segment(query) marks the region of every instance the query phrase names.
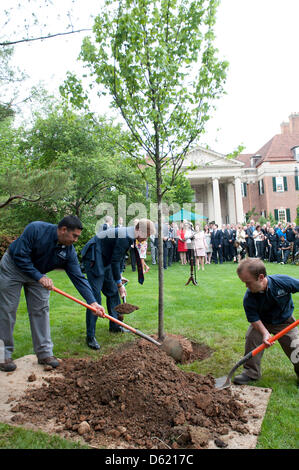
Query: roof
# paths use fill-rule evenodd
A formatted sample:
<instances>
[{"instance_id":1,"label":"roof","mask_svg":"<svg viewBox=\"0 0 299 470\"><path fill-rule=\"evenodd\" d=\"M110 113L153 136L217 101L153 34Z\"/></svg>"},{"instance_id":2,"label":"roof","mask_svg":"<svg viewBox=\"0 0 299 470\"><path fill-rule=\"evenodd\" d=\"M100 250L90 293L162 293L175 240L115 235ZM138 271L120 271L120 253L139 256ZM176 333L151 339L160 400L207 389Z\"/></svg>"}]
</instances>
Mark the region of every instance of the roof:
<instances>
[{"instance_id":1,"label":"roof","mask_svg":"<svg viewBox=\"0 0 299 470\"><path fill-rule=\"evenodd\" d=\"M257 166L264 162L268 161L277 162L294 161L295 159L291 149L294 147L299 146L299 134L277 134L271 139L262 147L256 152L256 155L261 155L261 159L257 162Z\"/></svg>"},{"instance_id":2,"label":"roof","mask_svg":"<svg viewBox=\"0 0 299 470\"><path fill-rule=\"evenodd\" d=\"M237 161L238 160L244 163L244 167L247 168L251 167L251 165L250 158L255 154L241 154L237 157Z\"/></svg>"}]
</instances>

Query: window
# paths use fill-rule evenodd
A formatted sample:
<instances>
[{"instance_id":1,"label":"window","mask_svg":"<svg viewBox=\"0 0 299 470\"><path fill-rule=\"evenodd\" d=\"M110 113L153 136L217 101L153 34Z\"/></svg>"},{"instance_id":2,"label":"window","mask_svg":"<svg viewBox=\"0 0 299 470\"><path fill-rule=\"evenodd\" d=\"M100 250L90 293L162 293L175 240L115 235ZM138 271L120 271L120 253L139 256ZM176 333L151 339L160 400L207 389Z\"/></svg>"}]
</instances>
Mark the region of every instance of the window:
<instances>
[{"instance_id":1,"label":"window","mask_svg":"<svg viewBox=\"0 0 299 470\"><path fill-rule=\"evenodd\" d=\"M247 197L247 183L243 182L245 183L242 183L241 187L241 191L242 197Z\"/></svg>"},{"instance_id":2,"label":"window","mask_svg":"<svg viewBox=\"0 0 299 470\"><path fill-rule=\"evenodd\" d=\"M278 222L280 222L285 223L286 221L286 210L284 209L278 209Z\"/></svg>"},{"instance_id":3,"label":"window","mask_svg":"<svg viewBox=\"0 0 299 470\"><path fill-rule=\"evenodd\" d=\"M276 192L283 192L288 190L287 177L285 176L283 177L273 177L272 179L273 187L273 191Z\"/></svg>"},{"instance_id":4,"label":"window","mask_svg":"<svg viewBox=\"0 0 299 470\"><path fill-rule=\"evenodd\" d=\"M297 161L299 162L299 146L295 146L297 147L293 147L292 149L294 157L296 160Z\"/></svg>"},{"instance_id":5,"label":"window","mask_svg":"<svg viewBox=\"0 0 299 470\"><path fill-rule=\"evenodd\" d=\"M295 175L295 190L299 190L299 175Z\"/></svg>"}]
</instances>

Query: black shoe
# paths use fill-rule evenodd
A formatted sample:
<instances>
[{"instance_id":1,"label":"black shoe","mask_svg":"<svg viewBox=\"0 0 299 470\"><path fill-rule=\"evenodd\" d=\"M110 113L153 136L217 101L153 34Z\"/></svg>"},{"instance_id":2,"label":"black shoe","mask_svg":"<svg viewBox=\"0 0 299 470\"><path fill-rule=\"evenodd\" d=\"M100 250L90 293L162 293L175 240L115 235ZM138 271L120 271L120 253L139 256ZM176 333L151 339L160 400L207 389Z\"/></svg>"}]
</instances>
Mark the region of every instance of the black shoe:
<instances>
[{"instance_id":1,"label":"black shoe","mask_svg":"<svg viewBox=\"0 0 299 470\"><path fill-rule=\"evenodd\" d=\"M6 372L11 372L15 370L17 366L16 365L11 358L7 358L4 363L0 363L0 370Z\"/></svg>"},{"instance_id":2,"label":"black shoe","mask_svg":"<svg viewBox=\"0 0 299 470\"><path fill-rule=\"evenodd\" d=\"M97 350L101 349L100 348L100 346L97 341L95 337L89 338L88 336L86 339L87 346L92 349Z\"/></svg>"},{"instance_id":3,"label":"black shoe","mask_svg":"<svg viewBox=\"0 0 299 470\"><path fill-rule=\"evenodd\" d=\"M38 359L38 363L42 365L48 365L54 368L58 367L60 363L59 362L56 357L52 356L41 359Z\"/></svg>"},{"instance_id":4,"label":"black shoe","mask_svg":"<svg viewBox=\"0 0 299 470\"><path fill-rule=\"evenodd\" d=\"M253 379L246 375L247 374L243 372L242 374L235 376L234 380L233 378L233 383L239 385L245 385L249 383L257 380L258 379Z\"/></svg>"},{"instance_id":5,"label":"black shoe","mask_svg":"<svg viewBox=\"0 0 299 470\"><path fill-rule=\"evenodd\" d=\"M122 327L118 327L120 328L109 329L109 332L112 333L129 333L129 330L126 329Z\"/></svg>"}]
</instances>

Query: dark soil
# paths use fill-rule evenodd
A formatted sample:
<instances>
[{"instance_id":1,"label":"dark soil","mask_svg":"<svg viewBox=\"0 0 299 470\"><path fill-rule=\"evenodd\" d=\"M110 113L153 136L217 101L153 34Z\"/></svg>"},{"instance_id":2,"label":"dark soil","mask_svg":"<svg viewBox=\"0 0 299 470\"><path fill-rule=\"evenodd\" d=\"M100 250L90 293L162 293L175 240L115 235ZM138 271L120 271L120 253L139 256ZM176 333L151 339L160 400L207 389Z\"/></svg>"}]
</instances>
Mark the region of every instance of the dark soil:
<instances>
[{"instance_id":1,"label":"dark soil","mask_svg":"<svg viewBox=\"0 0 299 470\"><path fill-rule=\"evenodd\" d=\"M139 307L128 303L124 303L119 305L114 308L115 310L116 311L121 314L129 314L139 309Z\"/></svg>"},{"instance_id":2,"label":"dark soil","mask_svg":"<svg viewBox=\"0 0 299 470\"><path fill-rule=\"evenodd\" d=\"M193 372L184 372L176 364L173 358L160 349L143 340L124 345L110 354L96 361L83 359L64 359L58 370L64 377L49 377L42 387L31 389L11 410L22 413L24 420L38 425L54 418L54 431L68 431L70 437L81 434L87 442L105 441L120 446L135 448L206 448L209 439L222 443L221 437L232 429L241 431L247 421L243 404L232 396L230 389L215 390L213 377L209 375L204 376ZM207 357L210 353L210 349L199 344L197 351L193 344L193 359Z\"/></svg>"}]
</instances>

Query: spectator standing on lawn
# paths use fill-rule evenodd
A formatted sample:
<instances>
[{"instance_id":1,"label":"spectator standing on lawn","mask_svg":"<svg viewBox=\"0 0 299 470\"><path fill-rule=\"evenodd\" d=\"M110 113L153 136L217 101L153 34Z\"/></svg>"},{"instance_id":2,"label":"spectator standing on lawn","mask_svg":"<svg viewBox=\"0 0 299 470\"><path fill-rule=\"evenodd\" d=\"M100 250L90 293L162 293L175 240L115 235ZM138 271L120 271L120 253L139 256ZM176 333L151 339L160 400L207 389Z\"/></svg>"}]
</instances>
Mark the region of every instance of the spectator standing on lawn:
<instances>
[{"instance_id":1,"label":"spectator standing on lawn","mask_svg":"<svg viewBox=\"0 0 299 470\"><path fill-rule=\"evenodd\" d=\"M205 263L207 264L211 264L212 249L211 240L211 236L210 229L208 225L205 225L204 230L204 235L207 247L206 250L206 256Z\"/></svg>"},{"instance_id":2,"label":"spectator standing on lawn","mask_svg":"<svg viewBox=\"0 0 299 470\"><path fill-rule=\"evenodd\" d=\"M105 311L103 307L97 303L89 283L82 274L73 244L78 240L83 228L79 218L72 216L67 216L56 225L40 221L30 223L19 238L12 242L2 259L0 265L0 338L5 344L5 362L0 364L0 370L8 372L16 369L16 365L12 359L14 347L13 332L22 286L24 289L30 323L34 351L37 356L39 364L51 365L54 369L60 363L53 354L53 345L50 332L49 311L49 295L54 286L53 281L45 275L56 268L64 269L76 288L88 304L96 308L96 313L92 315L96 318L103 315Z\"/></svg>"},{"instance_id":3,"label":"spectator standing on lawn","mask_svg":"<svg viewBox=\"0 0 299 470\"><path fill-rule=\"evenodd\" d=\"M250 325L246 335L245 350L245 355L264 342L268 348L270 345L269 340L272 334L276 334L295 321L293 314L294 306L292 294L299 292L299 280L286 275L277 274L275 275L267 275L265 266L262 260L250 258L246 258L240 262L237 269L237 273L241 281L246 284L247 290L243 299L243 304L246 316ZM298 350L299 338L298 329L294 328L278 340L284 352L293 364L299 387L299 365ZM233 382L240 385L257 380L261 377L261 362L263 351L250 359L245 363L243 373L235 377Z\"/></svg>"},{"instance_id":4,"label":"spectator standing on lawn","mask_svg":"<svg viewBox=\"0 0 299 470\"><path fill-rule=\"evenodd\" d=\"M270 227L268 233L267 237L267 241L269 248L269 259L268 257L269 262L278 262L278 251L279 238L273 227Z\"/></svg>"},{"instance_id":5,"label":"spectator standing on lawn","mask_svg":"<svg viewBox=\"0 0 299 470\"><path fill-rule=\"evenodd\" d=\"M260 225L257 225L255 230L252 235L255 243L256 251L256 256L261 259L265 258L264 257L264 238L265 238Z\"/></svg>"},{"instance_id":6,"label":"spectator standing on lawn","mask_svg":"<svg viewBox=\"0 0 299 470\"><path fill-rule=\"evenodd\" d=\"M292 264L294 264L295 258L295 244L297 232L296 231L296 225L294 222L293 224L289 223L285 228L283 231L286 237L286 239L289 243L290 244L290 248L292 255Z\"/></svg>"},{"instance_id":7,"label":"spectator standing on lawn","mask_svg":"<svg viewBox=\"0 0 299 470\"><path fill-rule=\"evenodd\" d=\"M194 238L194 251L197 269L200 270L200 265L203 272L204 270L204 265L205 257L207 246L205 237L204 232L203 230L200 230L200 226L196 225L195 229Z\"/></svg>"},{"instance_id":8,"label":"spectator standing on lawn","mask_svg":"<svg viewBox=\"0 0 299 470\"><path fill-rule=\"evenodd\" d=\"M185 229L184 224L182 221L180 224L180 227L177 233L178 241L178 246L177 250L179 254L181 263L182 265L186 265L187 263L186 255L187 251L187 246L185 238Z\"/></svg>"}]
</instances>

